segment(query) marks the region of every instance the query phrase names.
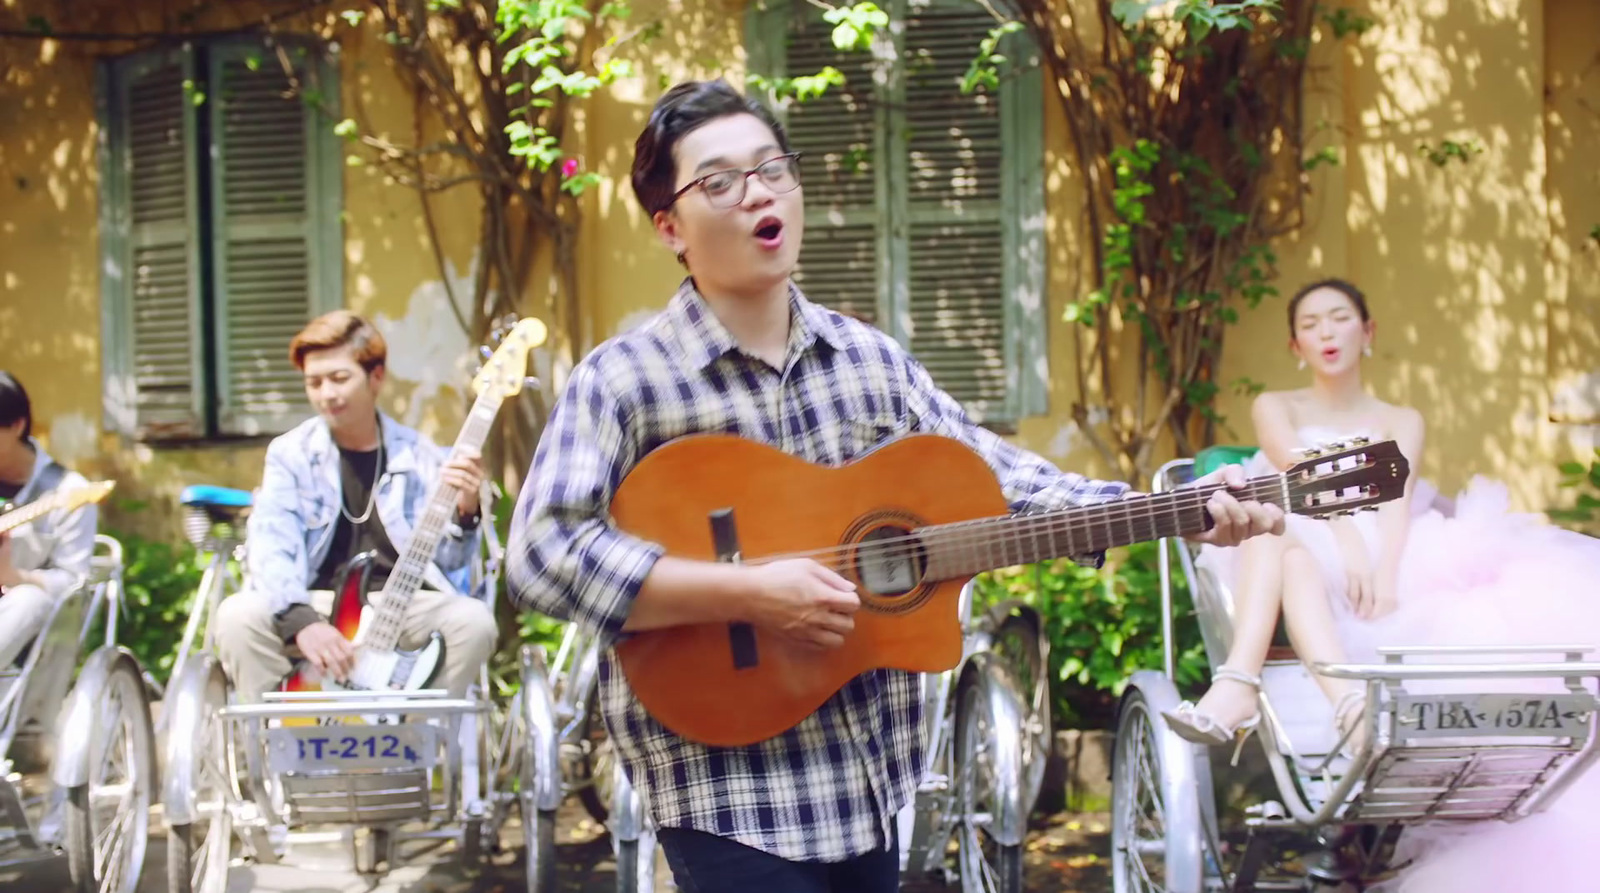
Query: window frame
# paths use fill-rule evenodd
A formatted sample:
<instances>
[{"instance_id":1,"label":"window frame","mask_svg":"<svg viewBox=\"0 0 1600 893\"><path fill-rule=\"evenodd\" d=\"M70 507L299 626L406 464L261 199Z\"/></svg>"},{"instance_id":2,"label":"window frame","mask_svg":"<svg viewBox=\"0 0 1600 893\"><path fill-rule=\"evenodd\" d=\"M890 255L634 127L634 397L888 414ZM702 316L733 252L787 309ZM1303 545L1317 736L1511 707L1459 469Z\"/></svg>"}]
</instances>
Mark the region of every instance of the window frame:
<instances>
[{"instance_id":1,"label":"window frame","mask_svg":"<svg viewBox=\"0 0 1600 893\"><path fill-rule=\"evenodd\" d=\"M334 128L340 114L340 84L337 46L308 36L262 37L231 35L97 59L94 72L97 143L101 332L102 429L145 443L161 445L260 439L288 431L305 416L296 404L283 414L238 413L234 425L247 430L224 430L224 401L231 391L224 334L228 331L229 298L217 257L223 252L229 221L218 191L226 160L217 136L200 145L201 133L210 134L220 108L217 84L224 59L257 48L275 66L278 47L303 55L303 76L320 87L319 108L307 110L305 159L308 311L311 317L344 306L343 145ZM132 80L170 61L177 61L187 84L202 84L207 100L197 104L184 96L183 129L187 219L190 231L186 252L189 283L193 432L169 434L141 430L136 380L132 254L133 240L128 94Z\"/></svg>"}]
</instances>

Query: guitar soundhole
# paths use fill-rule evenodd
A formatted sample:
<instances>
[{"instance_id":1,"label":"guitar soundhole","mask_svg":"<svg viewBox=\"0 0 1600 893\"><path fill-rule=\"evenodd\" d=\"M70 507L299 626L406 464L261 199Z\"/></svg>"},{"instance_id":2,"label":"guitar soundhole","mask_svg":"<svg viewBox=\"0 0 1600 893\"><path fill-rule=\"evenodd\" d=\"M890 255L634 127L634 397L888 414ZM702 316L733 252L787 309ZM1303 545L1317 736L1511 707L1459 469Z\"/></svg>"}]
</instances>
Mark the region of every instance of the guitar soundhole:
<instances>
[{"instance_id":1,"label":"guitar soundhole","mask_svg":"<svg viewBox=\"0 0 1600 893\"><path fill-rule=\"evenodd\" d=\"M925 560L920 544L907 528L896 526L880 526L868 531L858 539L854 560L856 576L863 588L880 597L895 598L906 596L919 588L922 582Z\"/></svg>"}]
</instances>

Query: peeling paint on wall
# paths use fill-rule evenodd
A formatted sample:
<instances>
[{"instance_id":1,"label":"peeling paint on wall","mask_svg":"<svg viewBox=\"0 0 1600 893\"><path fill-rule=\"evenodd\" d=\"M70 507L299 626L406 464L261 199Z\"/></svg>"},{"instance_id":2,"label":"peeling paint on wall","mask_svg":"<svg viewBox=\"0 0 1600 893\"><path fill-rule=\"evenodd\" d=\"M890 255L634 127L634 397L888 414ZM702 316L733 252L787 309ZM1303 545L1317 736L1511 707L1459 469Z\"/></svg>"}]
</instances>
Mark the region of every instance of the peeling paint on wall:
<instances>
[{"instance_id":1,"label":"peeling paint on wall","mask_svg":"<svg viewBox=\"0 0 1600 893\"><path fill-rule=\"evenodd\" d=\"M447 389L458 394L466 392L475 367L473 348L455 313L450 310L450 295L453 291L460 318L471 318L470 302L478 259L476 252L464 271L458 271L452 261L445 261L450 287L447 291L443 280L430 280L419 284L410 295L403 317L395 318L379 313L372 320L389 344L388 375L414 386L400 413L402 423L418 426L430 404L444 396Z\"/></svg>"},{"instance_id":2,"label":"peeling paint on wall","mask_svg":"<svg viewBox=\"0 0 1600 893\"><path fill-rule=\"evenodd\" d=\"M98 427L97 421L82 413L68 412L54 415L48 421L46 448L55 458L69 465L93 458L99 452Z\"/></svg>"}]
</instances>

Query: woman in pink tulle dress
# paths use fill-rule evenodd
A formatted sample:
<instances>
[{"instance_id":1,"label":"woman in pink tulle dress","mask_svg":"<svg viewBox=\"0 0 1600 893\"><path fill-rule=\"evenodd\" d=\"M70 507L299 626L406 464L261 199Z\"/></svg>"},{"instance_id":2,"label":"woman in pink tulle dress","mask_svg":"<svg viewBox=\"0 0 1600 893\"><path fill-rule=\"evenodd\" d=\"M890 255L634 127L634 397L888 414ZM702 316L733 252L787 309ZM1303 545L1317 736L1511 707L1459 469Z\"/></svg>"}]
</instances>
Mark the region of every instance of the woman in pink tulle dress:
<instances>
[{"instance_id":1,"label":"woman in pink tulle dress","mask_svg":"<svg viewBox=\"0 0 1600 893\"><path fill-rule=\"evenodd\" d=\"M1421 472L1424 421L1417 411L1379 401L1362 388L1361 359L1369 353L1375 328L1363 295L1349 283L1330 279L1303 288L1289 303L1291 349L1313 376L1309 388L1261 394L1252 410L1259 452L1246 466L1251 476L1278 472L1298 460L1294 450L1356 435L1396 441L1412 465L1407 495L1374 511L1329 521L1290 515L1284 536L1255 538L1234 549L1206 548L1199 559L1229 585L1234 597L1234 644L1204 698L1166 714L1170 726L1179 736L1205 745L1232 743L1256 727L1259 678L1281 609L1296 652L1306 663L1372 660L1380 645L1600 645L1600 540L1554 527L1540 515L1511 514L1505 486L1476 476L1446 514ZM1384 889L1406 893L1592 893L1600 888L1600 774L1592 770L1545 812L1516 823L1493 822L1408 829L1396 856L1411 864ZM1359 683L1318 677L1342 731L1357 731L1365 691Z\"/></svg>"}]
</instances>

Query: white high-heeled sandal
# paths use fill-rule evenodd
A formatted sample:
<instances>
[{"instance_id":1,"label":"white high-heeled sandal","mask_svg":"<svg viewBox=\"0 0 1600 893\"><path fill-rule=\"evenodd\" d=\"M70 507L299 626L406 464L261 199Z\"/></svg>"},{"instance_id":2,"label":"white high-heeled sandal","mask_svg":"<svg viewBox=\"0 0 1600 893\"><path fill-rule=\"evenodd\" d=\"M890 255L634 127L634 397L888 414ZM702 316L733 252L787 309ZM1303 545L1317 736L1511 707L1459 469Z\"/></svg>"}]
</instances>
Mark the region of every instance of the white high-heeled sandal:
<instances>
[{"instance_id":1,"label":"white high-heeled sandal","mask_svg":"<svg viewBox=\"0 0 1600 893\"><path fill-rule=\"evenodd\" d=\"M1185 700L1173 710L1161 712L1170 729L1186 741L1207 746L1218 746L1235 743L1231 764L1236 766L1244 744L1259 725L1261 718L1260 710L1231 727L1207 713L1200 711L1194 703ZM1213 682L1227 680L1242 682L1259 691L1261 684L1260 677L1224 666L1218 668L1213 675Z\"/></svg>"}]
</instances>

